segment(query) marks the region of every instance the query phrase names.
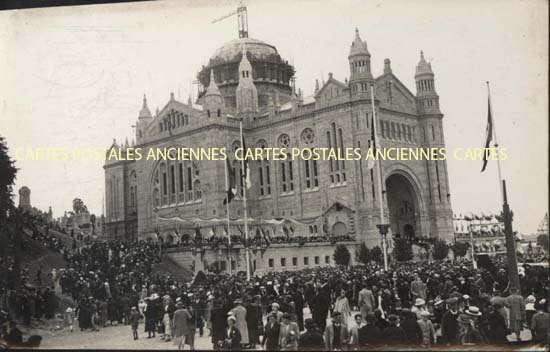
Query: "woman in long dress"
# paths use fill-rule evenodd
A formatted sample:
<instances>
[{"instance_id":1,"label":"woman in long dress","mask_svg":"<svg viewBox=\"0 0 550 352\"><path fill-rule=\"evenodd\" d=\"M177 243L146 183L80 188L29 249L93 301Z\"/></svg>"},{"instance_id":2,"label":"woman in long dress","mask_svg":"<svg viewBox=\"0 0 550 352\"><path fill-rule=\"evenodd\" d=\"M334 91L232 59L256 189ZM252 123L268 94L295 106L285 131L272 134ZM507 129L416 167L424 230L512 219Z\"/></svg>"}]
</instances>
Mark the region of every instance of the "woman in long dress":
<instances>
[{"instance_id":1,"label":"woman in long dress","mask_svg":"<svg viewBox=\"0 0 550 352\"><path fill-rule=\"evenodd\" d=\"M340 296L339 297L338 296L334 305L334 312L338 312L342 314L343 321L346 322L351 315L351 311L348 300L346 296L346 292L343 288L340 292Z\"/></svg>"},{"instance_id":2,"label":"woman in long dress","mask_svg":"<svg viewBox=\"0 0 550 352\"><path fill-rule=\"evenodd\" d=\"M163 318L163 324L165 329L164 336L164 340L167 342L171 340L172 332L172 321L170 309L170 303L165 306L165 310Z\"/></svg>"}]
</instances>

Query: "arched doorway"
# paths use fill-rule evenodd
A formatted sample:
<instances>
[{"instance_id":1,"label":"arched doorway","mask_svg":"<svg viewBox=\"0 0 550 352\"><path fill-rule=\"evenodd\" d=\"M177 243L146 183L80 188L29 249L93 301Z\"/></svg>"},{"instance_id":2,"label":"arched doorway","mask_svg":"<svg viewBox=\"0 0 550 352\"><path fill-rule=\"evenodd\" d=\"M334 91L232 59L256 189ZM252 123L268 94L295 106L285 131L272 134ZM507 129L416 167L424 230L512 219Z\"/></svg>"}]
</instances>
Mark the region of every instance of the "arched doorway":
<instances>
[{"instance_id":1,"label":"arched doorway","mask_svg":"<svg viewBox=\"0 0 550 352\"><path fill-rule=\"evenodd\" d=\"M386 180L387 201L389 212L389 221L391 229L393 235L398 235L411 238L420 234L420 206L418 196L410 180L405 176L399 173L392 173Z\"/></svg>"}]
</instances>

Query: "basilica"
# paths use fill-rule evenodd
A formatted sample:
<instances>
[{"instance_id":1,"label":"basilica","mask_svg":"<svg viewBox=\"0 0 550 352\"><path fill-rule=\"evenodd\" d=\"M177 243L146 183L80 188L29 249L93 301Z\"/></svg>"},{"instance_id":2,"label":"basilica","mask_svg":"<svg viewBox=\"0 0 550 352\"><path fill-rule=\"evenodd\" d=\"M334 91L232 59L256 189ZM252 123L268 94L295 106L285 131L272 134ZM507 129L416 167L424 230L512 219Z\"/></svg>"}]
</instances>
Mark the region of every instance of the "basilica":
<instances>
[{"instance_id":1,"label":"basilica","mask_svg":"<svg viewBox=\"0 0 550 352\"><path fill-rule=\"evenodd\" d=\"M390 234L444 239L448 241L453 237L451 198L446 160L381 161L382 182L378 182L378 172L363 160L275 160L261 159L248 162L250 187L243 181L241 163L228 153L229 163L236 173L236 196L226 208L226 161L140 160L109 160L104 164L106 195L105 232L111 238L142 239L159 237L172 244L183 234L194 235L197 227L206 229L201 233L221 235L229 220L229 229L242 224L244 213L243 194L246 190L249 229L258 227L273 236L282 231L280 223L292 223L293 234L304 236L349 236L356 243L365 242L369 248L380 245L380 235L376 225L381 223L378 194L383 194L384 222L390 223ZM328 79L317 82L313 96L306 96L295 86L294 67L280 55L276 47L260 40L244 37L226 43L216 50L206 65L201 68L198 77L202 87L196 101L177 101L172 93L163 108L152 115L145 97L135 125L135 144L113 142L111 148L162 148L177 147L237 149L241 146L240 120L246 147L318 148L368 148L373 136L373 104L377 123L377 143L379 147L418 148L445 148L443 120L431 65L421 53L415 70L416 93L411 92L392 72L390 59L380 60L380 71L372 63L367 44L357 29L348 52L349 79L340 80L329 72ZM371 100L371 87L374 87L374 105Z\"/></svg>"}]
</instances>

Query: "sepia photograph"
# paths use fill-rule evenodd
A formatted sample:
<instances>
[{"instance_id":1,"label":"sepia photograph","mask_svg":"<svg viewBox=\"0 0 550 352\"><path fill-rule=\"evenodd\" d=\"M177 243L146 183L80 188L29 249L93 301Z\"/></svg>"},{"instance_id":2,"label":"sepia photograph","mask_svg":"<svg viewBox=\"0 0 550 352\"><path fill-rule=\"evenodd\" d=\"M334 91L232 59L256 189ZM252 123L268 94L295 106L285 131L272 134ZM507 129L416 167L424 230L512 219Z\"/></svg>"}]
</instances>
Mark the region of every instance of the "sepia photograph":
<instances>
[{"instance_id":1,"label":"sepia photograph","mask_svg":"<svg viewBox=\"0 0 550 352\"><path fill-rule=\"evenodd\" d=\"M547 351L550 347L548 44L548 0L280 0L6 1L0 8L0 349L127 350L213 350L318 351L421 350Z\"/></svg>"}]
</instances>

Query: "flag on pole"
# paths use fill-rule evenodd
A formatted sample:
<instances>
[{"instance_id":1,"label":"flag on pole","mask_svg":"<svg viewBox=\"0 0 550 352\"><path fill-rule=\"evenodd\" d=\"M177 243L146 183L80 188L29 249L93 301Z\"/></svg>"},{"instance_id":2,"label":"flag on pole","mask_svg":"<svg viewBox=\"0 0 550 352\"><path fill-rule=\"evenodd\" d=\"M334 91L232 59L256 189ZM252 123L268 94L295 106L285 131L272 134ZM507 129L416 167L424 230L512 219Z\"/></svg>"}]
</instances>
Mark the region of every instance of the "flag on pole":
<instances>
[{"instance_id":1,"label":"flag on pole","mask_svg":"<svg viewBox=\"0 0 550 352\"><path fill-rule=\"evenodd\" d=\"M228 158L226 158L226 176L228 179L227 185L228 189L226 191L226 196L223 202L224 205L231 202L231 200L235 197L237 193L236 182L235 171L231 166Z\"/></svg>"},{"instance_id":2,"label":"flag on pole","mask_svg":"<svg viewBox=\"0 0 550 352\"><path fill-rule=\"evenodd\" d=\"M376 136L374 128L374 113L371 119L371 139L369 149L373 150L374 155L376 152ZM367 163L367 169L373 169L375 164L375 159L374 157L372 158L368 158Z\"/></svg>"},{"instance_id":3,"label":"flag on pole","mask_svg":"<svg viewBox=\"0 0 550 352\"><path fill-rule=\"evenodd\" d=\"M485 148L489 148L493 137L493 125L491 109L490 98L489 96L488 101L488 115L486 131L486 139ZM488 160L488 153L484 153L483 164L481 171L482 172L484 172L486 168Z\"/></svg>"},{"instance_id":4,"label":"flag on pole","mask_svg":"<svg viewBox=\"0 0 550 352\"><path fill-rule=\"evenodd\" d=\"M242 136L243 146L243 151L244 165L244 171L243 169L244 175L243 175L245 182L246 188L249 189L251 188L250 172L248 159L244 156L246 156L246 152L247 150L244 135Z\"/></svg>"}]
</instances>

